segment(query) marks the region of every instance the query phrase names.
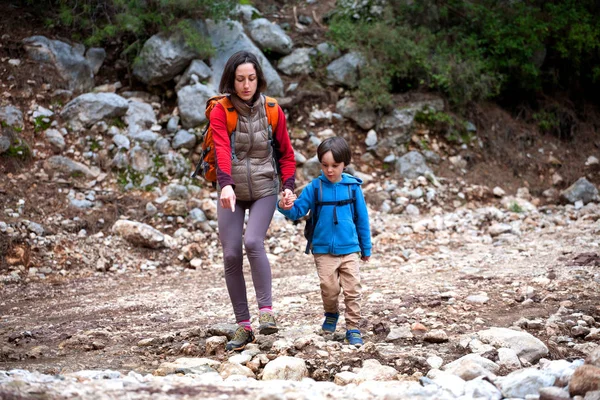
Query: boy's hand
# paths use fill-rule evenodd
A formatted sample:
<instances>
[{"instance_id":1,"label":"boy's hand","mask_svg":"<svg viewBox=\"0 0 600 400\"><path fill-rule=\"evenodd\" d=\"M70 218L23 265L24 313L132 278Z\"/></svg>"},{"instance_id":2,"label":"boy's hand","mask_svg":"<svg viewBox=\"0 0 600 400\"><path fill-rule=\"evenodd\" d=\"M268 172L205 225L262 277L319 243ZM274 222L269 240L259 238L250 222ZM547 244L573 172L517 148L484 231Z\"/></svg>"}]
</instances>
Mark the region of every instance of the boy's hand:
<instances>
[{"instance_id":1,"label":"boy's hand","mask_svg":"<svg viewBox=\"0 0 600 400\"><path fill-rule=\"evenodd\" d=\"M364 262L368 262L370 258L370 256L361 256L361 260Z\"/></svg>"}]
</instances>

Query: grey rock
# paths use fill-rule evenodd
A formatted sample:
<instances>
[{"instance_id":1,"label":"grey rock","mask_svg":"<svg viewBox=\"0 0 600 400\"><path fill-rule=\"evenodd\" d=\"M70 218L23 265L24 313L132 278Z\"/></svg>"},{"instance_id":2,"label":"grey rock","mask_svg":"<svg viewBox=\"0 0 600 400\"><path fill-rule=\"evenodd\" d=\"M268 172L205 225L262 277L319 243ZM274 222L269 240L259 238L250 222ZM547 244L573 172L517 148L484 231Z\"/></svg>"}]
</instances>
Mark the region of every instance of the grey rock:
<instances>
[{"instance_id":1,"label":"grey rock","mask_svg":"<svg viewBox=\"0 0 600 400\"><path fill-rule=\"evenodd\" d=\"M528 368L512 372L508 376L500 377L496 380L496 385L502 392L505 397L520 398L526 398L527 395L534 395L538 394L541 388L546 387L553 386L555 381L555 377L543 371L532 368Z\"/></svg>"},{"instance_id":2,"label":"grey rock","mask_svg":"<svg viewBox=\"0 0 600 400\"><path fill-rule=\"evenodd\" d=\"M44 161L44 168L49 171L56 173L61 173L68 176L73 176L82 175L88 178L95 178L99 175L99 171L93 170L82 164L72 160L69 158L61 156L52 156Z\"/></svg>"},{"instance_id":3,"label":"grey rock","mask_svg":"<svg viewBox=\"0 0 600 400\"><path fill-rule=\"evenodd\" d=\"M426 163L425 159L422 154L416 151L412 151L400 157L396 161L396 172L402 177L406 179L415 179L420 176L424 176L428 174L434 174L430 168Z\"/></svg>"},{"instance_id":4,"label":"grey rock","mask_svg":"<svg viewBox=\"0 0 600 400\"><path fill-rule=\"evenodd\" d=\"M136 171L141 172L145 172L151 169L153 166L152 160L149 152L145 149L139 146L135 146L129 153L129 158L131 167Z\"/></svg>"},{"instance_id":5,"label":"grey rock","mask_svg":"<svg viewBox=\"0 0 600 400\"><path fill-rule=\"evenodd\" d=\"M1 154L7 151L11 146L12 141L7 137L5 136L0 136L0 154Z\"/></svg>"},{"instance_id":6,"label":"grey rock","mask_svg":"<svg viewBox=\"0 0 600 400\"><path fill-rule=\"evenodd\" d=\"M193 60L178 81L175 89L178 91L182 87L187 85L206 82L212 75L212 71L208 65L201 60Z\"/></svg>"},{"instance_id":7,"label":"grey rock","mask_svg":"<svg viewBox=\"0 0 600 400\"><path fill-rule=\"evenodd\" d=\"M364 57L360 54L355 52L350 52L332 62L326 67L327 73L327 83L330 85L340 85L352 88L356 87L358 84L358 72L361 67L365 65L366 62Z\"/></svg>"},{"instance_id":8,"label":"grey rock","mask_svg":"<svg viewBox=\"0 0 600 400\"><path fill-rule=\"evenodd\" d=\"M106 51L102 48L91 48L86 51L85 57L92 70L92 72L95 76L98 73L106 57Z\"/></svg>"},{"instance_id":9,"label":"grey rock","mask_svg":"<svg viewBox=\"0 0 600 400\"><path fill-rule=\"evenodd\" d=\"M25 50L31 59L40 62L52 64L67 84L69 90L78 93L86 92L92 89L94 85L93 72L92 68L89 63L83 56L80 47L79 49L61 41L55 40L51 40L43 36L33 36L23 40Z\"/></svg>"},{"instance_id":10,"label":"grey rock","mask_svg":"<svg viewBox=\"0 0 600 400\"><path fill-rule=\"evenodd\" d=\"M169 120L167 124L167 132L172 133L176 132L178 128L179 121L179 117L177 116L172 116Z\"/></svg>"},{"instance_id":11,"label":"grey rock","mask_svg":"<svg viewBox=\"0 0 600 400\"><path fill-rule=\"evenodd\" d=\"M285 33L281 27L265 18L257 18L248 23L247 28L251 37L261 50L273 52L279 54L286 55L292 53L293 44L292 39Z\"/></svg>"},{"instance_id":12,"label":"grey rock","mask_svg":"<svg viewBox=\"0 0 600 400\"><path fill-rule=\"evenodd\" d=\"M134 141L141 143L153 144L154 143L161 139L161 136L157 133L150 130L145 130L133 133L129 133L129 138Z\"/></svg>"},{"instance_id":13,"label":"grey rock","mask_svg":"<svg viewBox=\"0 0 600 400\"><path fill-rule=\"evenodd\" d=\"M217 94L213 89L208 86L198 83L199 84L184 86L177 92L178 98L177 100L183 127L186 128L194 128L206 122L205 110L205 106L208 99Z\"/></svg>"},{"instance_id":14,"label":"grey rock","mask_svg":"<svg viewBox=\"0 0 600 400\"><path fill-rule=\"evenodd\" d=\"M58 153L62 152L65 148L66 144L65 140L63 136L58 130L54 129L47 129L44 134L46 140L50 145L54 152Z\"/></svg>"},{"instance_id":15,"label":"grey rock","mask_svg":"<svg viewBox=\"0 0 600 400\"><path fill-rule=\"evenodd\" d=\"M164 138L160 138L155 142L154 147L154 149L159 153L164 155L169 153L171 147L169 142L168 139Z\"/></svg>"},{"instance_id":16,"label":"grey rock","mask_svg":"<svg viewBox=\"0 0 600 400\"><path fill-rule=\"evenodd\" d=\"M536 362L542 357L548 355L548 349L544 343L527 332L518 331L506 328L499 328L495 327L488 330L477 332L477 336L485 343L491 344L496 347L505 347L513 349L520 358L532 363Z\"/></svg>"},{"instance_id":17,"label":"grey rock","mask_svg":"<svg viewBox=\"0 0 600 400\"><path fill-rule=\"evenodd\" d=\"M130 148L130 141L128 137L124 135L120 134L116 134L118 135L113 136L112 140L115 145L116 145L118 149L122 149L129 150Z\"/></svg>"},{"instance_id":18,"label":"grey rock","mask_svg":"<svg viewBox=\"0 0 600 400\"><path fill-rule=\"evenodd\" d=\"M578 179L575 183L566 189L561 193L561 198L567 202L572 203L579 201L581 201L585 204L598 200L598 191L596 187L590 182L585 178L583 177Z\"/></svg>"},{"instance_id":19,"label":"grey rock","mask_svg":"<svg viewBox=\"0 0 600 400\"><path fill-rule=\"evenodd\" d=\"M367 130L372 129L376 125L377 119L377 115L374 110L362 107L353 99L350 97L346 97L336 102L336 110L343 116L355 122L363 129Z\"/></svg>"},{"instance_id":20,"label":"grey rock","mask_svg":"<svg viewBox=\"0 0 600 400\"><path fill-rule=\"evenodd\" d=\"M192 134L185 130L179 130L173 139L172 144L172 148L176 150L182 148L192 149L196 146L197 139L196 135Z\"/></svg>"},{"instance_id":21,"label":"grey rock","mask_svg":"<svg viewBox=\"0 0 600 400\"><path fill-rule=\"evenodd\" d=\"M326 61L330 61L341 56L341 53L338 48L331 44L326 42L323 42L318 44L315 48L317 51L318 57Z\"/></svg>"},{"instance_id":22,"label":"grey rock","mask_svg":"<svg viewBox=\"0 0 600 400\"><path fill-rule=\"evenodd\" d=\"M277 68L287 75L307 75L315 71L310 57L316 55L316 51L311 48L297 48L290 54L280 59Z\"/></svg>"},{"instance_id":23,"label":"grey rock","mask_svg":"<svg viewBox=\"0 0 600 400\"><path fill-rule=\"evenodd\" d=\"M16 128L21 128L24 126L23 115L20 109L11 105L0 107L0 122L4 122L8 126Z\"/></svg>"},{"instance_id":24,"label":"grey rock","mask_svg":"<svg viewBox=\"0 0 600 400\"><path fill-rule=\"evenodd\" d=\"M124 119L128 126L129 135L134 135L142 131L147 130L157 123L156 117L152 106L146 103L134 100L129 100L129 105Z\"/></svg>"},{"instance_id":25,"label":"grey rock","mask_svg":"<svg viewBox=\"0 0 600 400\"><path fill-rule=\"evenodd\" d=\"M156 85L169 81L184 70L193 59L197 58L199 54L186 43L185 39L181 33L176 32L174 33L160 33L153 36L145 42L139 56L139 61L134 64L133 75L142 82L149 85ZM206 32L204 25L200 20L193 23L195 29L201 34Z\"/></svg>"},{"instance_id":26,"label":"grey rock","mask_svg":"<svg viewBox=\"0 0 600 400\"><path fill-rule=\"evenodd\" d=\"M76 131L91 127L94 124L105 119L121 117L125 115L129 107L128 101L122 97L113 93L86 93L70 101L63 109L61 114L62 119L66 121L69 126Z\"/></svg>"},{"instance_id":27,"label":"grey rock","mask_svg":"<svg viewBox=\"0 0 600 400\"><path fill-rule=\"evenodd\" d=\"M117 220L112 228L112 232L121 236L129 242L135 245L145 247L152 248L171 247L170 243L173 239L169 236L162 233L149 225L134 221L122 220Z\"/></svg>"}]
</instances>

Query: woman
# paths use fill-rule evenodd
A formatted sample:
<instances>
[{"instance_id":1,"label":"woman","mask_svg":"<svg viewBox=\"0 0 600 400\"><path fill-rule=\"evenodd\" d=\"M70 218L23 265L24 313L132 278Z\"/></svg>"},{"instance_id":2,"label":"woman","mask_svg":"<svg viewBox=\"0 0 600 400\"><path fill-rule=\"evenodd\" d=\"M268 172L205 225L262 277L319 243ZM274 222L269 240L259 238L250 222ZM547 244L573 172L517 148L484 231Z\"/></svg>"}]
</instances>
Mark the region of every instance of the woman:
<instances>
[{"instance_id":1,"label":"woman","mask_svg":"<svg viewBox=\"0 0 600 400\"><path fill-rule=\"evenodd\" d=\"M226 63L219 87L221 93L228 94L227 112L221 101L210 113L210 124L214 131L219 199L217 210L219 233L223 251L226 284L237 322L239 326L232 340L227 343L226 350L240 350L255 340L251 325L244 277L242 267L243 262L242 243L245 248L249 262L259 310L259 334L271 334L278 331L273 313L271 270L264 246L264 239L275 209L281 180L284 199L292 198L295 184L295 159L287 130L285 116L279 105L270 101L268 105L262 93L267 85L257 57L252 53L241 51L232 55ZM234 109L237 113L237 125L231 136L227 129L227 114ZM271 129L268 119L266 107L277 107L277 125ZM243 230L246 209L250 211L244 235ZM279 155L277 164L274 149Z\"/></svg>"}]
</instances>

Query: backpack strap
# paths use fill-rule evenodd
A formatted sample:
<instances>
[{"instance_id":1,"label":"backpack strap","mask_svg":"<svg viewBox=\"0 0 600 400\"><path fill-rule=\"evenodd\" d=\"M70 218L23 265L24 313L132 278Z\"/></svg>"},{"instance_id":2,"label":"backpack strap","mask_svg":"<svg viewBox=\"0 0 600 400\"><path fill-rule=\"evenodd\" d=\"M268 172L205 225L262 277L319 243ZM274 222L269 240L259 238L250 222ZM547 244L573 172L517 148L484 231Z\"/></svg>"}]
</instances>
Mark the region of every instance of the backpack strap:
<instances>
[{"instance_id":1,"label":"backpack strap","mask_svg":"<svg viewBox=\"0 0 600 400\"><path fill-rule=\"evenodd\" d=\"M322 183L319 179L319 188L313 186L314 194L313 200L314 208L311 208L309 216L312 225L312 229L311 236L307 241L306 249L305 250L305 254L309 254L312 246L312 242L314 234L314 229L316 225L318 217L318 212L322 203L321 198L322 200Z\"/></svg>"},{"instance_id":2,"label":"backpack strap","mask_svg":"<svg viewBox=\"0 0 600 400\"><path fill-rule=\"evenodd\" d=\"M279 107L277 107L277 101L274 97L265 96L265 105L268 122L271 128L271 131L273 132L277 129L279 114Z\"/></svg>"},{"instance_id":3,"label":"backpack strap","mask_svg":"<svg viewBox=\"0 0 600 400\"><path fill-rule=\"evenodd\" d=\"M236 159L235 146L235 130L237 126L238 120L238 114L229 97L230 96L224 96L218 101L223 107L225 111L226 115L227 126L227 130L230 137L231 155L232 160Z\"/></svg>"},{"instance_id":4,"label":"backpack strap","mask_svg":"<svg viewBox=\"0 0 600 400\"><path fill-rule=\"evenodd\" d=\"M227 130L230 135L232 134L237 126L238 120L238 114L228 96L224 96L218 101L223 107L226 113L227 123Z\"/></svg>"}]
</instances>

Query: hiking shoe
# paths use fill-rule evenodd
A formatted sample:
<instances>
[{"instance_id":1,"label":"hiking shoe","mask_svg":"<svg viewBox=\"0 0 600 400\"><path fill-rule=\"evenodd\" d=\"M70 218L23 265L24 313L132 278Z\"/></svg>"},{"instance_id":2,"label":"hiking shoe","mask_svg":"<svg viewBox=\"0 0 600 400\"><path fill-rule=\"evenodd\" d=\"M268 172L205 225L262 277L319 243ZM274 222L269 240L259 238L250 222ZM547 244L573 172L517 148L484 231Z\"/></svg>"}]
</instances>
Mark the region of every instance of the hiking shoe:
<instances>
[{"instance_id":1,"label":"hiking shoe","mask_svg":"<svg viewBox=\"0 0 600 400\"><path fill-rule=\"evenodd\" d=\"M326 332L335 332L339 315L339 313L327 313L327 312L323 315L325 315L325 319L322 325L322 330Z\"/></svg>"},{"instance_id":2,"label":"hiking shoe","mask_svg":"<svg viewBox=\"0 0 600 400\"><path fill-rule=\"evenodd\" d=\"M357 329L353 329L351 330L347 330L346 333L346 341L351 345L357 345L361 346L364 344L362 338L360 331Z\"/></svg>"},{"instance_id":3,"label":"hiking shoe","mask_svg":"<svg viewBox=\"0 0 600 400\"><path fill-rule=\"evenodd\" d=\"M231 341L226 344L226 351L235 351L244 349L247 344L255 342L255 337L252 330L247 330L243 327L239 326L236 331L234 336Z\"/></svg>"},{"instance_id":4,"label":"hiking shoe","mask_svg":"<svg viewBox=\"0 0 600 400\"><path fill-rule=\"evenodd\" d=\"M259 314L259 326L258 330L260 334L269 335L278 332L278 328L277 328L275 319L272 313L268 312L264 312Z\"/></svg>"}]
</instances>

